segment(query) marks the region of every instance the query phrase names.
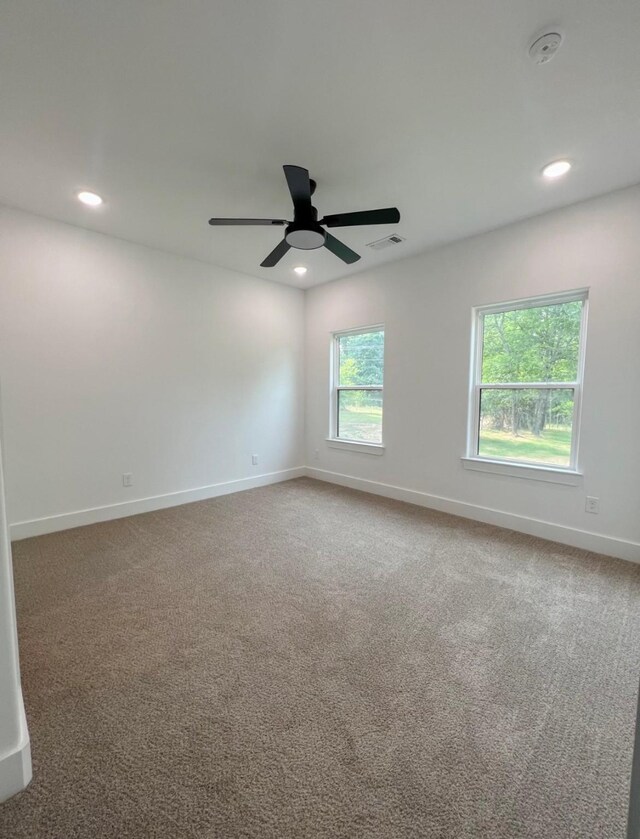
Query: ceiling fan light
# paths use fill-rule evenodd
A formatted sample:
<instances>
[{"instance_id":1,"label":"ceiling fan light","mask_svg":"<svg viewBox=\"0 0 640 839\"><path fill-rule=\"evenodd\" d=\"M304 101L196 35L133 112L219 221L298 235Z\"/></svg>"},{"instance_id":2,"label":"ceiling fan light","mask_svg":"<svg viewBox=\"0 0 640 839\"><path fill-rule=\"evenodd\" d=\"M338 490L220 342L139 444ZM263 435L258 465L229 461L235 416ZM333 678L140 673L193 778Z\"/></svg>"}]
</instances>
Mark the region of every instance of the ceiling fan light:
<instances>
[{"instance_id":1,"label":"ceiling fan light","mask_svg":"<svg viewBox=\"0 0 640 839\"><path fill-rule=\"evenodd\" d=\"M306 274L307 270L308 269L304 266L295 266L293 270L297 275L302 276Z\"/></svg>"},{"instance_id":2,"label":"ceiling fan light","mask_svg":"<svg viewBox=\"0 0 640 839\"><path fill-rule=\"evenodd\" d=\"M315 249L323 246L325 242L326 234L319 226L307 226L295 227L292 225L287 230L285 238L289 245L298 249L309 250Z\"/></svg>"}]
</instances>

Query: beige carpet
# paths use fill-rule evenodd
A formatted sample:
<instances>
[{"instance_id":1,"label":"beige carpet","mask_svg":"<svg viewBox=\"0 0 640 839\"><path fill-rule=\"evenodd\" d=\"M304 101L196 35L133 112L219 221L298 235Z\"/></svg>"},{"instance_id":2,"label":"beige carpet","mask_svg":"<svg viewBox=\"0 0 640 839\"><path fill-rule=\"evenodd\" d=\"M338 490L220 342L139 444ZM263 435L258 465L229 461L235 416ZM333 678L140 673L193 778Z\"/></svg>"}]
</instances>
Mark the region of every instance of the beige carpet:
<instances>
[{"instance_id":1,"label":"beige carpet","mask_svg":"<svg viewBox=\"0 0 640 839\"><path fill-rule=\"evenodd\" d=\"M24 689L32 739L35 776L30 789L0 808L0 837L71 839L181 837L300 839L307 837L469 839L623 839L640 653L640 567L487 526L303 479L222 498L19 542L14 551Z\"/></svg>"}]
</instances>

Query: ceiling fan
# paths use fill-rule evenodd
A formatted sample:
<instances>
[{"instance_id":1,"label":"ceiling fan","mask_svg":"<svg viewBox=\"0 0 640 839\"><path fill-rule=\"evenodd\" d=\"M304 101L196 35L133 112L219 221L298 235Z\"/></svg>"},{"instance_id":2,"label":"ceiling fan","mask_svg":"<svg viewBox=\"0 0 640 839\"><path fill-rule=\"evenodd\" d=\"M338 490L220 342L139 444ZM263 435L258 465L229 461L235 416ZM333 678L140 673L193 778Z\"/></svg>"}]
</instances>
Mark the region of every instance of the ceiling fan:
<instances>
[{"instance_id":1,"label":"ceiling fan","mask_svg":"<svg viewBox=\"0 0 640 839\"><path fill-rule=\"evenodd\" d=\"M284 238L262 262L260 267L274 267L291 247L306 250L311 250L324 246L348 265L360 259L358 254L325 230L323 226L330 228L362 225L383 224L394 224L399 222L400 214L397 208L388 208L331 215L326 216L319 221L317 210L310 201L316 187L315 181L310 179L308 170L302 167L291 165L283 165L284 171L294 207L294 220L268 219L210 218L209 225L269 225L286 226Z\"/></svg>"}]
</instances>

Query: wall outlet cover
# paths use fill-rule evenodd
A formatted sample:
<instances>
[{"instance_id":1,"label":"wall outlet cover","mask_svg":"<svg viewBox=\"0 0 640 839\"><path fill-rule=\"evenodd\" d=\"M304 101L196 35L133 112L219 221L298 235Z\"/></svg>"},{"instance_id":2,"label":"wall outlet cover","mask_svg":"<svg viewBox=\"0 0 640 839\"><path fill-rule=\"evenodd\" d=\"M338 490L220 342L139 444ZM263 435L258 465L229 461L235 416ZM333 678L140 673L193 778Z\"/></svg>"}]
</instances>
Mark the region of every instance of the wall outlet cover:
<instances>
[{"instance_id":1,"label":"wall outlet cover","mask_svg":"<svg viewBox=\"0 0 640 839\"><path fill-rule=\"evenodd\" d=\"M587 496L585 506L585 510L586 512L595 514L599 513L599 498L597 497Z\"/></svg>"}]
</instances>

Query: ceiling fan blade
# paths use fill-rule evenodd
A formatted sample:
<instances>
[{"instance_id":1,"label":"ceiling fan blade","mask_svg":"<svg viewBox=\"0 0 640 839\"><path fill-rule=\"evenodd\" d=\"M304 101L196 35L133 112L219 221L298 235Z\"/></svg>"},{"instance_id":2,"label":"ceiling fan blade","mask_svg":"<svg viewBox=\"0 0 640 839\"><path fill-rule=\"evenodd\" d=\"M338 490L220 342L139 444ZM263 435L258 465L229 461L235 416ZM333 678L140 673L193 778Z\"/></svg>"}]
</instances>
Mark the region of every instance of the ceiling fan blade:
<instances>
[{"instance_id":1,"label":"ceiling fan blade","mask_svg":"<svg viewBox=\"0 0 640 839\"><path fill-rule=\"evenodd\" d=\"M269 255L265 258L261 264L261 267L274 267L287 252L291 247L284 238Z\"/></svg>"},{"instance_id":2,"label":"ceiling fan blade","mask_svg":"<svg viewBox=\"0 0 640 839\"><path fill-rule=\"evenodd\" d=\"M250 219L228 218L211 218L208 223L213 226L236 225L278 225L282 226L288 224L287 220L273 219Z\"/></svg>"},{"instance_id":3,"label":"ceiling fan blade","mask_svg":"<svg viewBox=\"0 0 640 839\"><path fill-rule=\"evenodd\" d=\"M400 220L400 214L397 208L385 208L372 210L330 215L324 217L320 223L330 227L382 224L397 224Z\"/></svg>"},{"instance_id":4,"label":"ceiling fan blade","mask_svg":"<svg viewBox=\"0 0 640 839\"><path fill-rule=\"evenodd\" d=\"M295 210L301 208L305 209L311 207L311 185L308 170L302 167L291 165L284 165L283 168Z\"/></svg>"},{"instance_id":5,"label":"ceiling fan blade","mask_svg":"<svg viewBox=\"0 0 640 839\"><path fill-rule=\"evenodd\" d=\"M348 264L358 261L361 257L342 242L331 235L327 233L325 240L325 246L335 255Z\"/></svg>"}]
</instances>

